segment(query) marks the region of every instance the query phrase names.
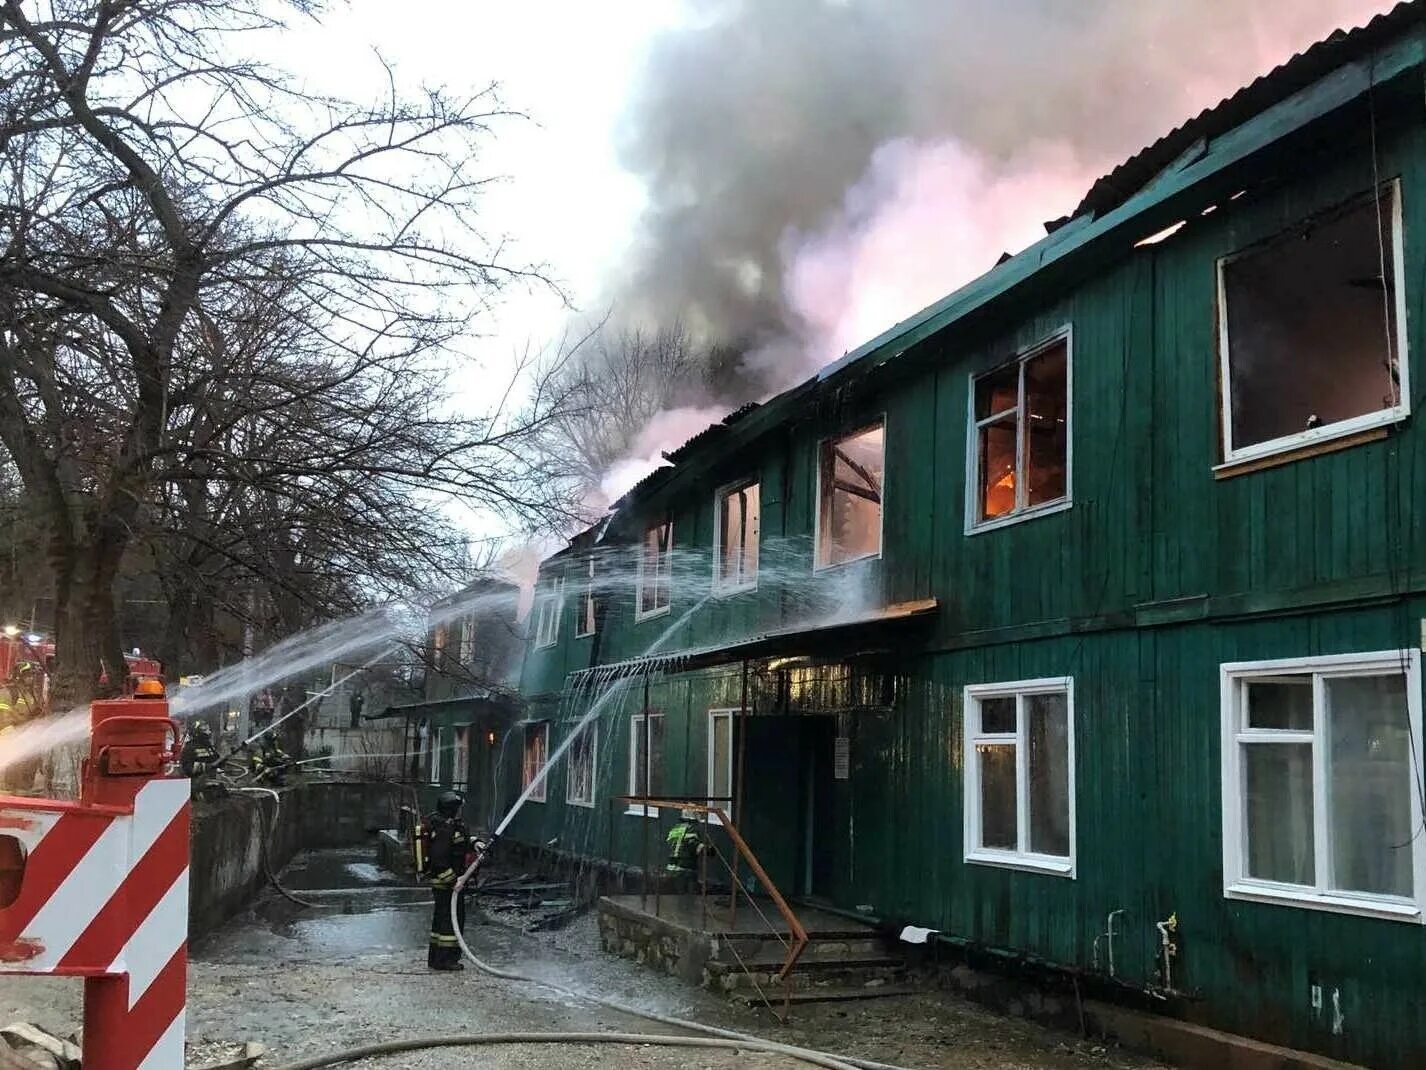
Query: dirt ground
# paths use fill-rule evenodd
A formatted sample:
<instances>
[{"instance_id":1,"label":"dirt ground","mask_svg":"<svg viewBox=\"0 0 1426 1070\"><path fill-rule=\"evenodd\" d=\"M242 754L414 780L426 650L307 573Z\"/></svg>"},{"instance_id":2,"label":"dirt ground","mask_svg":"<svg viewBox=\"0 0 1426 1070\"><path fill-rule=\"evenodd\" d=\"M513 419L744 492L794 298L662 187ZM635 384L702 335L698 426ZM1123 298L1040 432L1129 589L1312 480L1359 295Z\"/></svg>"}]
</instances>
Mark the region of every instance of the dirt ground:
<instances>
[{"instance_id":1,"label":"dirt ground","mask_svg":"<svg viewBox=\"0 0 1426 1070\"><path fill-rule=\"evenodd\" d=\"M579 1031L670 1032L647 1021L470 970L457 974L431 974L423 966L430 908L419 889L402 888L358 855L327 852L298 860L286 875L294 889L309 888L317 909L299 909L269 894L250 911L193 948L189 982L189 1067L202 1066L237 1043L256 1040L269 1048L260 1066L274 1067L298 1057L385 1040L426 1035L504 1031ZM944 993L799 1007L788 1025L600 953L593 918L587 917L556 933L525 934L509 924L470 924L467 939L483 959L646 1008L788 1042L915 1068L969 1070L1154 1068L1161 1064L991 1012ZM764 1054L651 1047L526 1045L414 1052L353 1065L368 1067L535 1069L618 1066L623 1070L693 1067L783 1070L804 1064ZM81 989L77 982L44 979L0 978L0 1022L30 1020L62 1036L79 1027Z\"/></svg>"}]
</instances>

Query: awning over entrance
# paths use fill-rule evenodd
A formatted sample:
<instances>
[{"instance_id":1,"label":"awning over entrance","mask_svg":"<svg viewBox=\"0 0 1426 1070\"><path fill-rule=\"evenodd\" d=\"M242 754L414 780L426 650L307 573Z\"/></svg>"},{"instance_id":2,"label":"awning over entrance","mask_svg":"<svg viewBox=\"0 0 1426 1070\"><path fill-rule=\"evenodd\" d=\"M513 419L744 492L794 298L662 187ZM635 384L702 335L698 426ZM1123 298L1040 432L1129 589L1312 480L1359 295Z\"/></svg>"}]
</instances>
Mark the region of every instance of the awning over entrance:
<instances>
[{"instance_id":1,"label":"awning over entrance","mask_svg":"<svg viewBox=\"0 0 1426 1070\"><path fill-rule=\"evenodd\" d=\"M364 719L369 721L400 718L427 718L450 714L464 713L501 715L511 713L518 705L512 697L503 693L492 690L460 697L390 706L378 713L370 715Z\"/></svg>"},{"instance_id":2,"label":"awning over entrance","mask_svg":"<svg viewBox=\"0 0 1426 1070\"><path fill-rule=\"evenodd\" d=\"M751 660L793 657L840 657L886 649L892 637L903 630L931 620L939 608L939 600L930 598L889 605L878 610L817 625L782 629L717 646L666 653L656 653L601 665L572 674L577 677L592 675L614 677L670 672L682 672Z\"/></svg>"}]
</instances>

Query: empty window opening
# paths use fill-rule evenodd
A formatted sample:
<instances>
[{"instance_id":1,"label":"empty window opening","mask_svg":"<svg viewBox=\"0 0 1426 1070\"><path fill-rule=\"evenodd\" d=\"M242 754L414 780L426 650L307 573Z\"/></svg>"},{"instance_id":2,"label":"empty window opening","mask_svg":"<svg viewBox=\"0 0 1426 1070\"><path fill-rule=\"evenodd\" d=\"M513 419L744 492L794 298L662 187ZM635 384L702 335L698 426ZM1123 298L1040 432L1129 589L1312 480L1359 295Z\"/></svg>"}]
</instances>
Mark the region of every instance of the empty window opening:
<instances>
[{"instance_id":1,"label":"empty window opening","mask_svg":"<svg viewBox=\"0 0 1426 1070\"><path fill-rule=\"evenodd\" d=\"M1400 205L1396 182L1379 191L1312 220L1261 245L1220 262L1222 376L1226 385L1225 460L1237 460L1266 454L1318 438L1333 437L1401 418L1407 409L1405 345L1399 318Z\"/></svg>"},{"instance_id":2,"label":"empty window opening","mask_svg":"<svg viewBox=\"0 0 1426 1070\"><path fill-rule=\"evenodd\" d=\"M553 645L558 639L559 622L563 607L564 587L564 577L560 576L549 579L538 601L538 609L536 643L537 647L545 647Z\"/></svg>"},{"instance_id":3,"label":"empty window opening","mask_svg":"<svg viewBox=\"0 0 1426 1070\"><path fill-rule=\"evenodd\" d=\"M756 582L758 566L760 510L760 486L754 482L720 492L717 501L717 521L715 553L715 586L724 592L753 586Z\"/></svg>"},{"instance_id":4,"label":"empty window opening","mask_svg":"<svg viewBox=\"0 0 1426 1070\"><path fill-rule=\"evenodd\" d=\"M647 526L641 542L638 566L637 601L637 616L642 617L658 614L669 609L671 601L672 527L670 520Z\"/></svg>"},{"instance_id":5,"label":"empty window opening","mask_svg":"<svg viewBox=\"0 0 1426 1070\"><path fill-rule=\"evenodd\" d=\"M662 714L637 714L630 718L630 742L629 795L637 797L658 798L664 790L664 718ZM648 816L657 816L658 808L632 804L628 812Z\"/></svg>"},{"instance_id":6,"label":"empty window opening","mask_svg":"<svg viewBox=\"0 0 1426 1070\"><path fill-rule=\"evenodd\" d=\"M884 468L884 424L878 424L822 443L819 464L819 505L816 556L817 567L830 566L877 555L881 550Z\"/></svg>"},{"instance_id":7,"label":"empty window opening","mask_svg":"<svg viewBox=\"0 0 1426 1070\"><path fill-rule=\"evenodd\" d=\"M974 433L973 454L975 499L971 522L980 524L1063 504L1069 499L1069 338L1065 334L1036 347L1012 363L974 380Z\"/></svg>"},{"instance_id":8,"label":"empty window opening","mask_svg":"<svg viewBox=\"0 0 1426 1070\"><path fill-rule=\"evenodd\" d=\"M595 801L595 778L597 763L597 751L598 729L597 723L590 723L581 730L569 748L566 802L574 805L592 807Z\"/></svg>"},{"instance_id":9,"label":"empty window opening","mask_svg":"<svg viewBox=\"0 0 1426 1070\"><path fill-rule=\"evenodd\" d=\"M531 785L535 785L529 796L529 802L545 802L547 792L547 776L541 775L545 768L548 752L549 724L545 722L525 724L524 729L522 772L522 790L529 789Z\"/></svg>"},{"instance_id":10,"label":"empty window opening","mask_svg":"<svg viewBox=\"0 0 1426 1070\"><path fill-rule=\"evenodd\" d=\"M576 637L587 637L595 634L597 626L595 584L595 575L596 565L594 557L590 556L586 561L584 581L580 589L577 611Z\"/></svg>"},{"instance_id":11,"label":"empty window opening","mask_svg":"<svg viewBox=\"0 0 1426 1070\"><path fill-rule=\"evenodd\" d=\"M707 804L732 815L733 774L734 710L712 710L708 716L707 766ZM716 816L710 815L710 820L717 820Z\"/></svg>"},{"instance_id":12,"label":"empty window opening","mask_svg":"<svg viewBox=\"0 0 1426 1070\"><path fill-rule=\"evenodd\" d=\"M969 687L966 691L965 859L1072 875L1074 846L1074 786L1071 682L1067 678Z\"/></svg>"},{"instance_id":13,"label":"empty window opening","mask_svg":"<svg viewBox=\"0 0 1426 1070\"><path fill-rule=\"evenodd\" d=\"M1418 657L1414 651L1225 666L1224 869L1229 896L1295 901L1324 908L1421 918L1422 887L1419 880L1421 808L1414 757L1420 745Z\"/></svg>"}]
</instances>

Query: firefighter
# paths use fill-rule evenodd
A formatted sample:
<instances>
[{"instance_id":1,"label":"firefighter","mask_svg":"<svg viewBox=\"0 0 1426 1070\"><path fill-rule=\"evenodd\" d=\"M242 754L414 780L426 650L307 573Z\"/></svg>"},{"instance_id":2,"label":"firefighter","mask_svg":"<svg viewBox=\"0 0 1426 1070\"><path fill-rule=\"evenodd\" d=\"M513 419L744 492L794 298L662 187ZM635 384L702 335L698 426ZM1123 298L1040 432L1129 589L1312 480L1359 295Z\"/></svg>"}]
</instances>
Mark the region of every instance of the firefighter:
<instances>
[{"instance_id":1,"label":"firefighter","mask_svg":"<svg viewBox=\"0 0 1426 1070\"><path fill-rule=\"evenodd\" d=\"M269 733L263 740L260 748L249 751L249 766L254 782L274 786L283 786L292 761L273 734Z\"/></svg>"},{"instance_id":2,"label":"firefighter","mask_svg":"<svg viewBox=\"0 0 1426 1070\"><path fill-rule=\"evenodd\" d=\"M698 822L686 816L671 828L666 838L669 853L665 869L666 876L675 887L691 883L706 847Z\"/></svg>"},{"instance_id":3,"label":"firefighter","mask_svg":"<svg viewBox=\"0 0 1426 1070\"><path fill-rule=\"evenodd\" d=\"M210 728L205 721L199 720L192 725L180 755L180 764L183 774L190 779L193 797L206 799L213 798L226 794L214 779L219 759L218 751L213 745Z\"/></svg>"},{"instance_id":4,"label":"firefighter","mask_svg":"<svg viewBox=\"0 0 1426 1070\"><path fill-rule=\"evenodd\" d=\"M447 791L438 798L436 811L426 816L417 830L416 843L418 874L428 882L433 895L433 912L428 949L428 968L439 971L454 971L464 969L460 947L452 926L451 905L457 878L468 865L474 847L467 828L460 815L463 801L459 792ZM463 894L457 904L457 922L463 934L465 924L465 903Z\"/></svg>"}]
</instances>

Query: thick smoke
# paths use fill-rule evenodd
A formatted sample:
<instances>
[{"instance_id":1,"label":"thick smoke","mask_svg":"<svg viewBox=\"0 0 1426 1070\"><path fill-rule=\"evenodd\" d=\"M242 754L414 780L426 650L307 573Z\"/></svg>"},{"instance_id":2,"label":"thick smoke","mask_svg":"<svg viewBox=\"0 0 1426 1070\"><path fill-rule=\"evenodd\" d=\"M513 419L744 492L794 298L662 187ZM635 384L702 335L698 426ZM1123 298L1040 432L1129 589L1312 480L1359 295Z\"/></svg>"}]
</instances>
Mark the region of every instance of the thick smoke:
<instances>
[{"instance_id":1,"label":"thick smoke","mask_svg":"<svg viewBox=\"0 0 1426 1070\"><path fill-rule=\"evenodd\" d=\"M648 183L649 207L611 301L621 316L645 322L681 320L714 339L751 344L740 392L753 397L783 387L991 267L1001 252L1018 250L1043 234L1040 224L1070 210L1095 176L1335 28L1358 25L1391 4L1371 0L689 0L690 20L655 42L626 120L621 148L626 165Z\"/></svg>"}]
</instances>

